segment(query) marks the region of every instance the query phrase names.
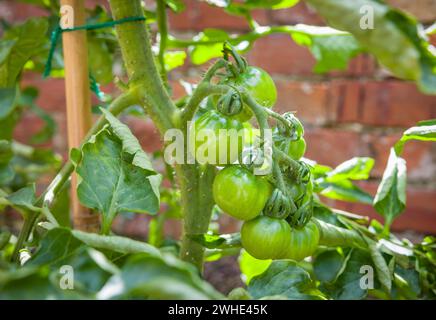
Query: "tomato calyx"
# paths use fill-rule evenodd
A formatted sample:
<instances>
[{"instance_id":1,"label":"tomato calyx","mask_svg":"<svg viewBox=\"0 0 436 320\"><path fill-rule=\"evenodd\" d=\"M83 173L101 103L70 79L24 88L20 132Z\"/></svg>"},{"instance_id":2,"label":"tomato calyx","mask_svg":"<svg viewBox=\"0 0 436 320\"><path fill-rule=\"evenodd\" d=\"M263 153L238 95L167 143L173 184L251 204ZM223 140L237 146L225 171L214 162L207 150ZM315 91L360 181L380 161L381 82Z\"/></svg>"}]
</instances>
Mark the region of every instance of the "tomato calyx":
<instances>
[{"instance_id":1,"label":"tomato calyx","mask_svg":"<svg viewBox=\"0 0 436 320\"><path fill-rule=\"evenodd\" d=\"M294 141L299 139L304 136L304 128L302 124L298 118L291 112L287 112L282 115L282 117L284 121L278 122L277 127L279 134Z\"/></svg>"},{"instance_id":2,"label":"tomato calyx","mask_svg":"<svg viewBox=\"0 0 436 320\"><path fill-rule=\"evenodd\" d=\"M229 60L229 56L232 56L236 63L236 65L228 63L227 65L229 73L236 77L240 74L245 72L248 66L248 64L245 58L238 54L236 50L230 43L226 41L223 46L223 52L224 60L228 61Z\"/></svg>"},{"instance_id":3,"label":"tomato calyx","mask_svg":"<svg viewBox=\"0 0 436 320\"><path fill-rule=\"evenodd\" d=\"M264 209L264 213L265 215L273 218L284 219L290 215L297 209L292 199L285 195L280 189L276 188L273 192L266 205Z\"/></svg>"},{"instance_id":4,"label":"tomato calyx","mask_svg":"<svg viewBox=\"0 0 436 320\"><path fill-rule=\"evenodd\" d=\"M241 113L243 106L242 98L240 92L235 88L234 88L230 90L219 99L216 107L219 112L226 116L234 116L240 113Z\"/></svg>"}]
</instances>

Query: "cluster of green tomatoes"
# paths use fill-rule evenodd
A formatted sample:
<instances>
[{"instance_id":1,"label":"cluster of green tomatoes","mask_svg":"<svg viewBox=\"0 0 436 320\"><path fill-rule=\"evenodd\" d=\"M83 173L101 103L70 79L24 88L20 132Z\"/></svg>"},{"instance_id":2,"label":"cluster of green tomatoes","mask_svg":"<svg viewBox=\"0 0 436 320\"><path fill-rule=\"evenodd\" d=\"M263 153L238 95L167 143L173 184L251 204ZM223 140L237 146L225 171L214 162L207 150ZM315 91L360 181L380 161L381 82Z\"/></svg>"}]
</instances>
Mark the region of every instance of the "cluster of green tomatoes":
<instances>
[{"instance_id":1,"label":"cluster of green tomatoes","mask_svg":"<svg viewBox=\"0 0 436 320\"><path fill-rule=\"evenodd\" d=\"M237 161L242 149L238 147L236 153L229 152L223 157L219 156L218 143L224 141L206 140L201 143L213 143L217 151L215 164L224 168L219 171L213 183L213 195L216 205L224 212L237 219L242 220L241 237L242 246L249 254L258 259L288 259L299 260L312 255L318 246L319 230L315 223L311 221L313 209L313 186L309 171L305 178L298 181L288 172L286 167L281 166L282 178L281 188L278 187L277 178L273 172L267 175L254 175L252 165ZM274 83L269 74L260 68L248 66L242 57L236 56L239 61L239 69L235 72L229 72L218 81L236 90L231 93L221 96L210 96L207 102L209 106L204 113L195 119L196 130L207 129L218 133L219 129L245 129L249 140L260 137L259 130L249 125L249 120L253 118L253 112L237 95L239 90L245 92L263 108L273 108L277 98L277 91ZM300 163L306 149L306 143L303 137L304 131L302 123L290 112L280 116L290 124L284 127L277 120L277 125L273 130L273 145L294 160ZM238 141L225 141L229 150L232 143L242 144ZM200 143L194 144L194 148L199 148Z\"/></svg>"}]
</instances>

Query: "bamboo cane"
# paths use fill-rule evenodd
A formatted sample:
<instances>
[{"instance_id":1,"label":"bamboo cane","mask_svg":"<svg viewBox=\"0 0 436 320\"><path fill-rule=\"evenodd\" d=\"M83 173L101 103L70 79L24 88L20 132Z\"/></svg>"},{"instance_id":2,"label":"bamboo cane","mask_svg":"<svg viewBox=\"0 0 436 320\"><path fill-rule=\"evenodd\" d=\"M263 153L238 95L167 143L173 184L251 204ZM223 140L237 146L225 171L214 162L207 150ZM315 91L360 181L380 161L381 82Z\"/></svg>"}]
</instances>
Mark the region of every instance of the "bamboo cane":
<instances>
[{"instance_id":1,"label":"bamboo cane","mask_svg":"<svg viewBox=\"0 0 436 320\"><path fill-rule=\"evenodd\" d=\"M92 123L91 106L91 99L89 87L89 78L88 59L87 38L86 31L74 31L62 33L65 73L67 120L68 144L70 148L79 147L81 142L91 127ZM76 191L77 181L77 176L73 173L71 184L72 219L75 228L84 231L97 232L99 229L99 217L90 210L80 205ZM61 12L69 16L62 16L64 21L69 21L75 27L85 24L85 13L84 0L61 0Z\"/></svg>"}]
</instances>

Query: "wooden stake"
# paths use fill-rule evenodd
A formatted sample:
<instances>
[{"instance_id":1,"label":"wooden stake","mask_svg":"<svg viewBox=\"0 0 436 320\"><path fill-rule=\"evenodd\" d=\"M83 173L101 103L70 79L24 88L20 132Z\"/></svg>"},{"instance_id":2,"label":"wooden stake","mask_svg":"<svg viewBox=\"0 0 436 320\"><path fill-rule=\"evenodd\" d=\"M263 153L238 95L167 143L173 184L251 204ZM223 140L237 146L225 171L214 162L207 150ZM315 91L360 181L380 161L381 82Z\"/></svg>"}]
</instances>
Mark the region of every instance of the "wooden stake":
<instances>
[{"instance_id":1,"label":"wooden stake","mask_svg":"<svg viewBox=\"0 0 436 320\"><path fill-rule=\"evenodd\" d=\"M68 138L69 148L78 147L89 130L92 124L91 105L91 96L89 84L87 37L85 29L80 31L65 32L62 34L65 71L66 98L67 116ZM74 227L80 230L94 232L99 231L99 216L93 213L88 209L81 206L78 200L76 189L77 183L77 177L73 173L71 184L71 191L72 214ZM75 26L84 25L86 18L85 13L84 0L61 0L61 12L69 16L63 17L62 21L68 21Z\"/></svg>"}]
</instances>

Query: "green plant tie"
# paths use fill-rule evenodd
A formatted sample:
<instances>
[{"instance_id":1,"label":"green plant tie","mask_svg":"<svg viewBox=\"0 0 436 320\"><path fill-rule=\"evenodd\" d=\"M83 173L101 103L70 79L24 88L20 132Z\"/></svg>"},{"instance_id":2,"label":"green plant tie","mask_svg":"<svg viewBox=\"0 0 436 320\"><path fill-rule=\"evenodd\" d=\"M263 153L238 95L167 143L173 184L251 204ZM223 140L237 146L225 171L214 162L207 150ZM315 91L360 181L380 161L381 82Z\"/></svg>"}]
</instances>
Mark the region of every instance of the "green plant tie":
<instances>
[{"instance_id":1,"label":"green plant tie","mask_svg":"<svg viewBox=\"0 0 436 320\"><path fill-rule=\"evenodd\" d=\"M127 22L144 21L147 19L141 15L136 17L130 17L94 24L88 24L80 26L69 28L63 28L59 25L52 31L51 36L50 43L51 41L48 57L45 66L43 77L46 78L50 75L52 67L52 61L54 53L60 34L64 32L68 32L82 30L95 30L104 28L111 27ZM90 82L91 90L100 98L102 97L102 93L99 88L99 86L95 79L90 75Z\"/></svg>"},{"instance_id":2,"label":"green plant tie","mask_svg":"<svg viewBox=\"0 0 436 320\"><path fill-rule=\"evenodd\" d=\"M90 87L91 91L97 96L100 101L101 101L104 99L105 93L100 90L100 86L99 84L91 73L89 73Z\"/></svg>"}]
</instances>

